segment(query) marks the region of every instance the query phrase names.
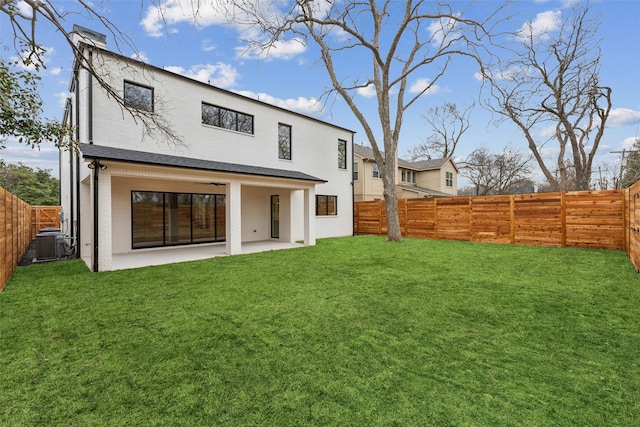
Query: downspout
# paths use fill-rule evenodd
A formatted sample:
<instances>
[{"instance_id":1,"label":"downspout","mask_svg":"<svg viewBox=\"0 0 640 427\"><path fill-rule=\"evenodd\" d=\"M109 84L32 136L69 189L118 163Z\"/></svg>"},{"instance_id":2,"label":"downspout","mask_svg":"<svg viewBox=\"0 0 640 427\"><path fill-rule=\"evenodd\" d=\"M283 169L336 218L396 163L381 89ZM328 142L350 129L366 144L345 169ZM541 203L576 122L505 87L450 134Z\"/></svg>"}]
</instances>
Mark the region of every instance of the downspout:
<instances>
[{"instance_id":1,"label":"downspout","mask_svg":"<svg viewBox=\"0 0 640 427\"><path fill-rule=\"evenodd\" d=\"M80 155L77 151L75 154L75 171L76 177L75 182L76 206L77 216L75 229L77 233L76 238L76 256L81 259L81 227L80 220L81 216L80 211ZM80 125L79 104L80 100L79 91L79 84L78 69L74 70L75 86L75 109L74 113L75 119L75 143L79 143L80 139ZM72 219L72 221L72 227L74 224Z\"/></svg>"},{"instance_id":2,"label":"downspout","mask_svg":"<svg viewBox=\"0 0 640 427\"><path fill-rule=\"evenodd\" d=\"M98 253L98 243L99 239L98 232L98 206L99 208L98 199L99 193L98 189L99 175L99 171L101 167L99 159L96 159L88 165L93 169L93 225L94 223L93 232L93 237L94 241L93 250L93 272L99 272Z\"/></svg>"},{"instance_id":3,"label":"downspout","mask_svg":"<svg viewBox=\"0 0 640 427\"><path fill-rule=\"evenodd\" d=\"M355 236L355 192L354 185L355 187L354 176L354 159L355 161L354 154L354 134L352 131L352 135L351 158L351 167L352 171L351 176L352 201L352 236Z\"/></svg>"},{"instance_id":4,"label":"downspout","mask_svg":"<svg viewBox=\"0 0 640 427\"><path fill-rule=\"evenodd\" d=\"M99 272L99 253L98 249L99 245L99 221L98 223L99 193L98 188L100 164L99 159L94 159L93 163L94 167L93 174L93 241L93 272ZM88 115L87 131L89 144L93 144L93 92L92 88L93 84L93 77L90 71L88 74L88 103L87 107ZM89 49L88 58L89 66L92 67L93 59L93 49Z\"/></svg>"}]
</instances>

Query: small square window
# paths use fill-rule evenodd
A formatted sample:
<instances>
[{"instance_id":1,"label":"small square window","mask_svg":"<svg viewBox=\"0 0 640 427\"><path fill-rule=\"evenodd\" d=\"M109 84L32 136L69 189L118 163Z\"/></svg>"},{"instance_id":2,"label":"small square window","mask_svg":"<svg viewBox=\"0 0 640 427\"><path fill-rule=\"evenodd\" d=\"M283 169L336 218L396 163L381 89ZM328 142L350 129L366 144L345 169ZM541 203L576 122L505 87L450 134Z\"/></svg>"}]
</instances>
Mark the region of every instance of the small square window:
<instances>
[{"instance_id":1,"label":"small square window","mask_svg":"<svg viewBox=\"0 0 640 427\"><path fill-rule=\"evenodd\" d=\"M153 112L154 110L153 88L144 86L128 81L124 81L124 100L125 106L144 111Z\"/></svg>"},{"instance_id":2,"label":"small square window","mask_svg":"<svg viewBox=\"0 0 640 427\"><path fill-rule=\"evenodd\" d=\"M337 215L337 196L321 195L316 195L316 216L333 216Z\"/></svg>"}]
</instances>

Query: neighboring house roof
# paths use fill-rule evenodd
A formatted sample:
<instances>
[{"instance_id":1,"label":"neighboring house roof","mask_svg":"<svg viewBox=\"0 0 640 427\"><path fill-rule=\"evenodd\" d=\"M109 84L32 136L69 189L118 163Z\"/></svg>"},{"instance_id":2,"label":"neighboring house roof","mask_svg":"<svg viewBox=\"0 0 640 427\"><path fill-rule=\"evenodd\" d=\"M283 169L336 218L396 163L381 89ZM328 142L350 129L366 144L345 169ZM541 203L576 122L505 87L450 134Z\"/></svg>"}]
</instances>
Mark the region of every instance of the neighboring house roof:
<instances>
[{"instance_id":1,"label":"neighboring house roof","mask_svg":"<svg viewBox=\"0 0 640 427\"><path fill-rule=\"evenodd\" d=\"M297 171L293 171L221 162L190 158L168 155L122 149L104 146L81 143L80 149L84 158L118 161L151 165L177 167L184 168L228 173L250 175L279 178L319 182L323 183L328 181Z\"/></svg>"},{"instance_id":2,"label":"neighboring house roof","mask_svg":"<svg viewBox=\"0 0 640 427\"><path fill-rule=\"evenodd\" d=\"M426 171L439 169L450 160L457 172L457 168L452 160L448 158L442 158L440 159L432 159L413 162L407 161L402 159L398 159L398 166L401 167L411 169L418 171ZM354 144L354 153L366 159L369 159L375 161L374 153L372 148L366 147L356 144Z\"/></svg>"},{"instance_id":3,"label":"neighboring house roof","mask_svg":"<svg viewBox=\"0 0 640 427\"><path fill-rule=\"evenodd\" d=\"M412 185L396 184L396 188L397 187L411 191L428 196L433 197L452 197L452 194L442 192L422 187L414 186Z\"/></svg>"}]
</instances>

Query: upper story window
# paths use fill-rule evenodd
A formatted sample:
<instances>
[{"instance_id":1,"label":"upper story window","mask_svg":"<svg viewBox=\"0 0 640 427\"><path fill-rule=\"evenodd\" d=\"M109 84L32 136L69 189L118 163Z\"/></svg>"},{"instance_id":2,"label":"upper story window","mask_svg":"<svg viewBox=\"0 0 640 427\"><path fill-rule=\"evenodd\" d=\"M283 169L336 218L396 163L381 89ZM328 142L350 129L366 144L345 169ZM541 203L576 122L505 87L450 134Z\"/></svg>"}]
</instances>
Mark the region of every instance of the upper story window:
<instances>
[{"instance_id":1,"label":"upper story window","mask_svg":"<svg viewBox=\"0 0 640 427\"><path fill-rule=\"evenodd\" d=\"M401 178L402 182L406 182L415 184L416 182L416 172L411 170L405 169L401 169Z\"/></svg>"},{"instance_id":2,"label":"upper story window","mask_svg":"<svg viewBox=\"0 0 640 427\"><path fill-rule=\"evenodd\" d=\"M231 130L249 134L254 134L254 117L251 115L202 102L202 123L209 125Z\"/></svg>"},{"instance_id":3,"label":"upper story window","mask_svg":"<svg viewBox=\"0 0 640 427\"><path fill-rule=\"evenodd\" d=\"M338 140L338 168L341 169L346 169L347 167L347 142L344 140Z\"/></svg>"},{"instance_id":4,"label":"upper story window","mask_svg":"<svg viewBox=\"0 0 640 427\"><path fill-rule=\"evenodd\" d=\"M291 134L292 134L290 125L279 123L278 128L278 156L280 159L291 160L292 142Z\"/></svg>"},{"instance_id":5,"label":"upper story window","mask_svg":"<svg viewBox=\"0 0 640 427\"><path fill-rule=\"evenodd\" d=\"M453 187L453 173L451 172L446 172L446 186L449 187Z\"/></svg>"},{"instance_id":6,"label":"upper story window","mask_svg":"<svg viewBox=\"0 0 640 427\"><path fill-rule=\"evenodd\" d=\"M380 178L380 175L379 168L377 164L378 163L373 163L373 178Z\"/></svg>"},{"instance_id":7,"label":"upper story window","mask_svg":"<svg viewBox=\"0 0 640 427\"><path fill-rule=\"evenodd\" d=\"M141 85L125 80L124 83L124 100L125 106L144 111L153 112L154 110L154 103L153 88Z\"/></svg>"},{"instance_id":8,"label":"upper story window","mask_svg":"<svg viewBox=\"0 0 640 427\"><path fill-rule=\"evenodd\" d=\"M337 215L337 196L323 195L316 195L316 216L333 216Z\"/></svg>"},{"instance_id":9,"label":"upper story window","mask_svg":"<svg viewBox=\"0 0 640 427\"><path fill-rule=\"evenodd\" d=\"M354 181L358 181L359 177L358 164L359 163L355 162L353 164L353 179Z\"/></svg>"}]
</instances>

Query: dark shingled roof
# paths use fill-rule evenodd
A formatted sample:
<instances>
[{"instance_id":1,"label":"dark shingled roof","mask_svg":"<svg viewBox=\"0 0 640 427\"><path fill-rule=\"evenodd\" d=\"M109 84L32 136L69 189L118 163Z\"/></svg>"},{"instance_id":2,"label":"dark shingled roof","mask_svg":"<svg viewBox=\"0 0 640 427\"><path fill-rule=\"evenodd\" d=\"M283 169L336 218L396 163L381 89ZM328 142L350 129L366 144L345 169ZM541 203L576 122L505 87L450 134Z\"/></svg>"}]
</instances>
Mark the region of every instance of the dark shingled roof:
<instances>
[{"instance_id":1,"label":"dark shingled roof","mask_svg":"<svg viewBox=\"0 0 640 427\"><path fill-rule=\"evenodd\" d=\"M84 158L118 161L141 164L175 167L238 174L319 182L327 182L327 181L301 172L238 164L228 163L160 154L116 148L105 146L86 144L80 144L80 150Z\"/></svg>"}]
</instances>

